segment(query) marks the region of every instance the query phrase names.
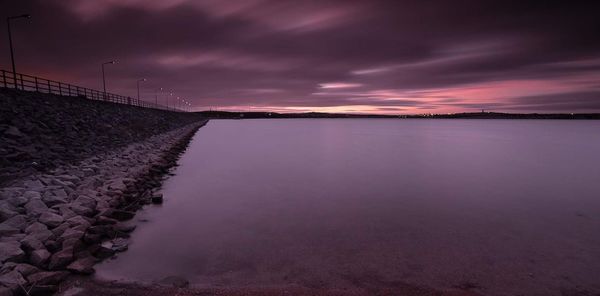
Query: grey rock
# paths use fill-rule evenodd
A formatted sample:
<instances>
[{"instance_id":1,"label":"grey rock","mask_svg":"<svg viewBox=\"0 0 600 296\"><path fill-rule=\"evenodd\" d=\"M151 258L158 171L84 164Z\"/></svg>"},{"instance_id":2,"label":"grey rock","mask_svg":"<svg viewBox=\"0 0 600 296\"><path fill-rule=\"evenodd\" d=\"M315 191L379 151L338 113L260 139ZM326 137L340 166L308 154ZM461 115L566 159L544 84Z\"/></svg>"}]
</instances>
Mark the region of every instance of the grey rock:
<instances>
[{"instance_id":1,"label":"grey rock","mask_svg":"<svg viewBox=\"0 0 600 296\"><path fill-rule=\"evenodd\" d=\"M38 180L28 180L24 182L24 186L32 190L33 191L40 191L44 189L44 184Z\"/></svg>"},{"instance_id":2,"label":"grey rock","mask_svg":"<svg viewBox=\"0 0 600 296\"><path fill-rule=\"evenodd\" d=\"M99 243L102 239L102 236L99 234L85 233L82 239L83 242L87 244L91 245Z\"/></svg>"},{"instance_id":3,"label":"grey rock","mask_svg":"<svg viewBox=\"0 0 600 296\"><path fill-rule=\"evenodd\" d=\"M22 262L25 257L25 252L21 248L20 243L16 241L10 242L0 242L0 262Z\"/></svg>"},{"instance_id":4,"label":"grey rock","mask_svg":"<svg viewBox=\"0 0 600 296\"><path fill-rule=\"evenodd\" d=\"M80 259L79 259L73 262L67 266L67 270L68 270L75 273L82 274L90 274L94 273L94 269L93 267L97 260L93 257L88 257Z\"/></svg>"},{"instance_id":5,"label":"grey rock","mask_svg":"<svg viewBox=\"0 0 600 296\"><path fill-rule=\"evenodd\" d=\"M113 210L112 215L111 213L111 218L113 218L120 221L124 221L132 219L134 217L135 213L133 212L121 210Z\"/></svg>"},{"instance_id":6,"label":"grey rock","mask_svg":"<svg viewBox=\"0 0 600 296\"><path fill-rule=\"evenodd\" d=\"M42 271L44 272L39 272L28 276L27 279L29 282L35 285L53 285L58 284L64 279L68 276L68 272L64 271Z\"/></svg>"},{"instance_id":7,"label":"grey rock","mask_svg":"<svg viewBox=\"0 0 600 296\"><path fill-rule=\"evenodd\" d=\"M39 249L44 248L44 246L42 242L34 236L29 235L27 236L21 240L21 245L23 249L27 251L31 251Z\"/></svg>"},{"instance_id":8,"label":"grey rock","mask_svg":"<svg viewBox=\"0 0 600 296\"><path fill-rule=\"evenodd\" d=\"M86 218L80 216L76 216L71 218L66 221L70 226L74 227L78 226L82 226L87 229L88 228L92 225L91 224Z\"/></svg>"},{"instance_id":9,"label":"grey rock","mask_svg":"<svg viewBox=\"0 0 600 296\"><path fill-rule=\"evenodd\" d=\"M72 203L70 207L72 211L79 215L84 215L82 216L90 217L94 214L95 210L93 208L89 208L77 203Z\"/></svg>"},{"instance_id":10,"label":"grey rock","mask_svg":"<svg viewBox=\"0 0 600 296\"><path fill-rule=\"evenodd\" d=\"M113 228L115 231L127 233L132 232L134 229L135 231L136 226L135 224L129 223L120 222L120 223L114 225Z\"/></svg>"},{"instance_id":11,"label":"grey rock","mask_svg":"<svg viewBox=\"0 0 600 296\"><path fill-rule=\"evenodd\" d=\"M66 192L62 189L58 189L60 190L53 190L52 193L47 192L42 198L45 203L50 207L62 204L66 204L68 199Z\"/></svg>"},{"instance_id":12,"label":"grey rock","mask_svg":"<svg viewBox=\"0 0 600 296\"><path fill-rule=\"evenodd\" d=\"M16 264L13 270L18 271L21 275L26 276L40 271L40 269L32 265L24 263L20 263Z\"/></svg>"},{"instance_id":13,"label":"grey rock","mask_svg":"<svg viewBox=\"0 0 600 296\"><path fill-rule=\"evenodd\" d=\"M4 286L14 291L19 291L21 286L24 286L27 282L19 272L15 270L14 270L0 276L0 286Z\"/></svg>"},{"instance_id":14,"label":"grey rock","mask_svg":"<svg viewBox=\"0 0 600 296\"><path fill-rule=\"evenodd\" d=\"M53 207L53 209L58 209L60 215L66 220L71 218L77 216L77 214L71 210L69 204L61 204Z\"/></svg>"},{"instance_id":15,"label":"grey rock","mask_svg":"<svg viewBox=\"0 0 600 296\"><path fill-rule=\"evenodd\" d=\"M56 227L62 224L64 220L62 216L53 213L49 211L47 211L40 215L40 216L38 220L49 227L52 228Z\"/></svg>"},{"instance_id":16,"label":"grey rock","mask_svg":"<svg viewBox=\"0 0 600 296\"><path fill-rule=\"evenodd\" d=\"M54 254L50 257L50 260L48 268L51 270L54 270L59 269L65 267L70 263L73 261L73 250L71 249L65 249L63 250L58 252Z\"/></svg>"},{"instance_id":17,"label":"grey rock","mask_svg":"<svg viewBox=\"0 0 600 296\"><path fill-rule=\"evenodd\" d=\"M83 248L83 243L81 239L75 238L68 238L70 239L65 239L62 243L62 249L73 249L74 252L77 252L82 250Z\"/></svg>"},{"instance_id":18,"label":"grey rock","mask_svg":"<svg viewBox=\"0 0 600 296\"><path fill-rule=\"evenodd\" d=\"M24 197L29 200L34 199L41 199L41 194L39 192L35 191L26 191L25 193L24 191L23 197Z\"/></svg>"},{"instance_id":19,"label":"grey rock","mask_svg":"<svg viewBox=\"0 0 600 296\"><path fill-rule=\"evenodd\" d=\"M54 234L50 231L46 229L39 229L37 230L32 232L28 234L26 238L31 236L32 237L37 239L42 243L54 237Z\"/></svg>"},{"instance_id":20,"label":"grey rock","mask_svg":"<svg viewBox=\"0 0 600 296\"><path fill-rule=\"evenodd\" d=\"M45 245L46 249L52 253L57 252L61 250L61 243L54 240L49 240L44 242L44 247Z\"/></svg>"},{"instance_id":21,"label":"grey rock","mask_svg":"<svg viewBox=\"0 0 600 296\"><path fill-rule=\"evenodd\" d=\"M63 199L67 199L68 197L68 195L64 189L57 189L52 191L53 195Z\"/></svg>"},{"instance_id":22,"label":"grey rock","mask_svg":"<svg viewBox=\"0 0 600 296\"><path fill-rule=\"evenodd\" d=\"M111 249L115 252L120 252L124 251L128 249L128 243L126 239L121 238L117 238L112 240L104 242L101 245L102 247Z\"/></svg>"},{"instance_id":23,"label":"grey rock","mask_svg":"<svg viewBox=\"0 0 600 296\"><path fill-rule=\"evenodd\" d=\"M23 239L26 235L27 234L19 233L17 234L13 234L9 236L0 236L0 242L10 242L17 241L17 242Z\"/></svg>"},{"instance_id":24,"label":"grey rock","mask_svg":"<svg viewBox=\"0 0 600 296\"><path fill-rule=\"evenodd\" d=\"M1 224L0 225L0 237L10 236L21 232L19 229L9 225L3 223Z\"/></svg>"},{"instance_id":25,"label":"grey rock","mask_svg":"<svg viewBox=\"0 0 600 296\"><path fill-rule=\"evenodd\" d=\"M70 225L66 222L63 223L57 227L53 229L52 228L52 233L53 233L55 237L60 237L64 232L65 231L70 228Z\"/></svg>"},{"instance_id":26,"label":"grey rock","mask_svg":"<svg viewBox=\"0 0 600 296\"><path fill-rule=\"evenodd\" d=\"M73 228L68 228L70 229L65 230L61 236L60 235L61 240L65 240L74 238L79 239L83 238L84 232Z\"/></svg>"},{"instance_id":27,"label":"grey rock","mask_svg":"<svg viewBox=\"0 0 600 296\"><path fill-rule=\"evenodd\" d=\"M23 230L27 225L27 218L23 215L16 215L8 219L1 224L0 225L5 225L14 227L20 230Z\"/></svg>"},{"instance_id":28,"label":"grey rock","mask_svg":"<svg viewBox=\"0 0 600 296\"><path fill-rule=\"evenodd\" d=\"M80 205L91 209L95 209L97 203L96 200L88 196L84 195L81 195L75 199L74 202Z\"/></svg>"},{"instance_id":29,"label":"grey rock","mask_svg":"<svg viewBox=\"0 0 600 296\"><path fill-rule=\"evenodd\" d=\"M43 224L38 222L34 222L25 229L25 233L29 233L28 234L40 231L47 230L48 230L47 226Z\"/></svg>"},{"instance_id":30,"label":"grey rock","mask_svg":"<svg viewBox=\"0 0 600 296\"><path fill-rule=\"evenodd\" d=\"M112 243L108 242L103 242L102 244L98 245L93 248L93 252L96 257L103 259L108 258L114 255L115 251L112 248Z\"/></svg>"},{"instance_id":31,"label":"grey rock","mask_svg":"<svg viewBox=\"0 0 600 296\"><path fill-rule=\"evenodd\" d=\"M101 225L109 225L118 223L118 220L111 218L103 216L98 216L96 219L96 224Z\"/></svg>"},{"instance_id":32,"label":"grey rock","mask_svg":"<svg viewBox=\"0 0 600 296\"><path fill-rule=\"evenodd\" d=\"M12 205L4 201L0 201L0 222L6 221L7 220L14 216L18 215L18 212L17 212L15 207Z\"/></svg>"},{"instance_id":33,"label":"grey rock","mask_svg":"<svg viewBox=\"0 0 600 296\"><path fill-rule=\"evenodd\" d=\"M160 204L163 203L163 194L161 193L154 193L152 196L151 201L152 199L152 203L156 204Z\"/></svg>"},{"instance_id":34,"label":"grey rock","mask_svg":"<svg viewBox=\"0 0 600 296\"><path fill-rule=\"evenodd\" d=\"M19 207L25 204L29 201L29 199L23 196L19 195L15 196L14 196L6 200L8 203L16 207Z\"/></svg>"},{"instance_id":35,"label":"grey rock","mask_svg":"<svg viewBox=\"0 0 600 296\"><path fill-rule=\"evenodd\" d=\"M25 209L26 209L28 214L36 216L40 215L48 210L47 206L42 200L38 199L32 199L25 205Z\"/></svg>"},{"instance_id":36,"label":"grey rock","mask_svg":"<svg viewBox=\"0 0 600 296\"><path fill-rule=\"evenodd\" d=\"M52 255L44 248L31 252L30 258L30 262L39 267L43 267L50 257Z\"/></svg>"}]
</instances>

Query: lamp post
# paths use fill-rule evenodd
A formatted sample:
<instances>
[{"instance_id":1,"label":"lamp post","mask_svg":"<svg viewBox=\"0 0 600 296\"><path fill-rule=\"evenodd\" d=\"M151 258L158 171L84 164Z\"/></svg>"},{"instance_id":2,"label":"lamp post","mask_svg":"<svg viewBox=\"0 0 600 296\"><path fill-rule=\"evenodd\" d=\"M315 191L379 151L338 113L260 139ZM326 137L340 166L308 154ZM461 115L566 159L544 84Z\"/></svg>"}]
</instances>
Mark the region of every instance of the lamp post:
<instances>
[{"instance_id":1,"label":"lamp post","mask_svg":"<svg viewBox=\"0 0 600 296\"><path fill-rule=\"evenodd\" d=\"M15 89L18 89L17 78L15 62L14 57L14 51L12 41L12 36L11 27L10 25L12 20L23 18L30 18L32 17L28 14L23 14L23 15L8 17L6 18L7 22L8 34L10 51L12 67L13 76L13 80Z\"/></svg>"},{"instance_id":2,"label":"lamp post","mask_svg":"<svg viewBox=\"0 0 600 296\"><path fill-rule=\"evenodd\" d=\"M137 82L137 99L139 103L140 100L140 82L144 82L147 80L144 78L140 79L138 79Z\"/></svg>"},{"instance_id":3,"label":"lamp post","mask_svg":"<svg viewBox=\"0 0 600 296\"><path fill-rule=\"evenodd\" d=\"M166 106L168 110L169 104L169 97L172 97L173 96L173 92L170 92L169 96L166 97Z\"/></svg>"},{"instance_id":4,"label":"lamp post","mask_svg":"<svg viewBox=\"0 0 600 296\"><path fill-rule=\"evenodd\" d=\"M161 92L162 94L163 89L162 87L158 89L155 92L155 105L158 106L158 92Z\"/></svg>"},{"instance_id":5,"label":"lamp post","mask_svg":"<svg viewBox=\"0 0 600 296\"><path fill-rule=\"evenodd\" d=\"M106 100L107 93L106 92L106 86L105 71L104 66L110 64L116 64L116 61L111 61L103 63L102 64L102 72L103 86L104 100Z\"/></svg>"}]
</instances>

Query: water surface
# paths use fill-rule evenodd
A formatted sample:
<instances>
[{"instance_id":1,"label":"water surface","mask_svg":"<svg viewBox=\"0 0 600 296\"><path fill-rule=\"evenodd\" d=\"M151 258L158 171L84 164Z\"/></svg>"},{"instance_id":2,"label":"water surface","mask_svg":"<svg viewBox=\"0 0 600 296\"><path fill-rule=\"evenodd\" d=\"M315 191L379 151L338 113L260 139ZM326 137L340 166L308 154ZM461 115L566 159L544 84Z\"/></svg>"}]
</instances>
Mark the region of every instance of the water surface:
<instances>
[{"instance_id":1,"label":"water surface","mask_svg":"<svg viewBox=\"0 0 600 296\"><path fill-rule=\"evenodd\" d=\"M347 288L403 282L440 288L473 287L490 295L565 295L577 291L600 292L600 121L475 120L275 119L269 120L213 120L196 134L175 173L164 185L165 202L162 206L146 208L137 219L149 219L133 233L129 250L99 267L98 274L102 278L150 281L173 275L183 275L197 287L244 287L297 285L316 288Z\"/></svg>"}]
</instances>

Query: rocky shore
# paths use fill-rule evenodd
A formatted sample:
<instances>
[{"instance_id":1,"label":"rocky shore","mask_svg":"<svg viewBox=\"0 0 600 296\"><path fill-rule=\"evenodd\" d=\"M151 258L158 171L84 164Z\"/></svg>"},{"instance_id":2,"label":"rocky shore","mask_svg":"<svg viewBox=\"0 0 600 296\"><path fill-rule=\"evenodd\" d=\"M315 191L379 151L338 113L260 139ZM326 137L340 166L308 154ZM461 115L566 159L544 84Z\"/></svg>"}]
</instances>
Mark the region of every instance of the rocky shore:
<instances>
[{"instance_id":1,"label":"rocky shore","mask_svg":"<svg viewBox=\"0 0 600 296\"><path fill-rule=\"evenodd\" d=\"M79 97L62 96L0 88L0 187L11 180L39 172L45 172L63 165L73 164L99 153L144 140L151 136L169 131L200 120L201 116L197 114L165 111L91 100Z\"/></svg>"},{"instance_id":2,"label":"rocky shore","mask_svg":"<svg viewBox=\"0 0 600 296\"><path fill-rule=\"evenodd\" d=\"M136 227L128 222L140 206L153 202L161 202L162 196L153 192L159 186L163 177L175 163L178 156L184 149L196 130L207 122L203 121L155 136L143 142L132 144L120 149L88 158L76 165L61 166L46 173L36 174L14 182L10 186L0 189L0 286L0 295L10 295L17 292L26 295L48 294L55 291L57 286L69 273L84 274L93 273L95 263L118 252L126 250L128 233Z\"/></svg>"},{"instance_id":3,"label":"rocky shore","mask_svg":"<svg viewBox=\"0 0 600 296\"><path fill-rule=\"evenodd\" d=\"M196 115L162 111L91 101L81 98L61 97L2 89L0 93L0 147L2 183L0 187L0 295L48 295L54 293L62 281L71 274L90 274L94 272L94 264L119 252L126 250L128 233L134 230L135 225L128 222L135 214L136 210L145 204L162 202L162 196L155 191L197 130L207 122Z\"/></svg>"}]
</instances>

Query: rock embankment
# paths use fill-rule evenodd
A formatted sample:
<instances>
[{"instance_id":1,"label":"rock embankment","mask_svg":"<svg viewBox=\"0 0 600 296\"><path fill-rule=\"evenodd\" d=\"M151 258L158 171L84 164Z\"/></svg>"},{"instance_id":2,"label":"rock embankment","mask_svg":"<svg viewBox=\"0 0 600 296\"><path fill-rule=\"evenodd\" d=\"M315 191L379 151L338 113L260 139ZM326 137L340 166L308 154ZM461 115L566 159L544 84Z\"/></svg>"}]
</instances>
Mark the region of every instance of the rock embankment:
<instances>
[{"instance_id":1,"label":"rock embankment","mask_svg":"<svg viewBox=\"0 0 600 296\"><path fill-rule=\"evenodd\" d=\"M82 98L66 97L5 89L0 89L0 295L45 295L53 293L60 282L70 274L91 274L95 263L127 249L127 234L136 228L129 221L143 204L162 202L162 196L154 191L185 148L197 129L207 122L196 114L163 111L89 100Z\"/></svg>"},{"instance_id":2,"label":"rock embankment","mask_svg":"<svg viewBox=\"0 0 600 296\"><path fill-rule=\"evenodd\" d=\"M57 286L69 273L92 274L94 264L100 260L113 256L115 252L126 251L128 234L136 225L128 223L139 207L153 201L158 202L162 199L154 191L161 183L163 177L176 162L178 156L185 148L197 129L207 122L201 121L169 132L153 136L142 142L131 144L116 150L92 156L76 164L60 166L47 172L34 174L12 182L10 186L0 189L0 295L22 294L27 295L43 295L54 292Z\"/></svg>"},{"instance_id":3,"label":"rock embankment","mask_svg":"<svg viewBox=\"0 0 600 296\"><path fill-rule=\"evenodd\" d=\"M88 100L84 98L60 96L0 88L0 186L12 180L38 172L44 172L62 165L73 164L93 155L132 143L141 141L157 134L169 131L200 120L199 114L190 113L180 113Z\"/></svg>"}]
</instances>

